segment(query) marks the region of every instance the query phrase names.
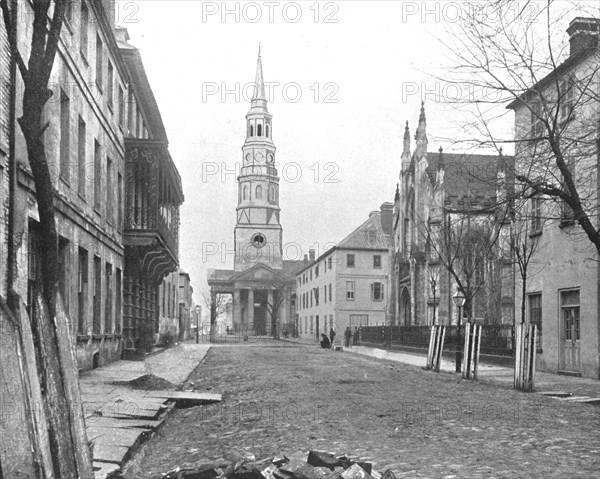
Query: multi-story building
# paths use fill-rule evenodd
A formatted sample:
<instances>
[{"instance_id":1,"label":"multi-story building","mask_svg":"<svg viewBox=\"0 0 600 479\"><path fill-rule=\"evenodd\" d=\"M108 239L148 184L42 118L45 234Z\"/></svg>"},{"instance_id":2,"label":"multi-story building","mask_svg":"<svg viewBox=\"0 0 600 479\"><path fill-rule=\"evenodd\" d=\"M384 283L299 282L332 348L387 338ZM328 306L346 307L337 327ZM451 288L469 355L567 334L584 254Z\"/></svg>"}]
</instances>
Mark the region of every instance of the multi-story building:
<instances>
[{"instance_id":1,"label":"multi-story building","mask_svg":"<svg viewBox=\"0 0 600 479\"><path fill-rule=\"evenodd\" d=\"M328 334L331 328L341 335L347 327L382 325L386 324L386 302L389 271L389 244L392 222L392 203L384 203L379 211L372 212L367 220L339 243L316 258L312 249L309 260L296 274L297 316L296 330L301 337L319 339L322 333Z\"/></svg>"},{"instance_id":2,"label":"multi-story building","mask_svg":"<svg viewBox=\"0 0 600 479\"><path fill-rule=\"evenodd\" d=\"M163 345L168 345L172 344L179 339L180 330L179 319L179 271L178 270L168 274L161 283L158 289L158 329L156 343Z\"/></svg>"},{"instance_id":3,"label":"multi-story building","mask_svg":"<svg viewBox=\"0 0 600 479\"><path fill-rule=\"evenodd\" d=\"M456 323L458 316L452 298L457 288L456 278L450 273L451 268L461 279L465 294L470 293L473 319L490 324L513 323L513 303L512 262L506 255L509 249L506 244L510 228L510 211L506 206L512 186L511 175L514 158L500 155L456 154L442 152L429 154L424 104L422 105L416 136L416 148L412 153L408 121L405 128L401 170L394 205L393 235L391 245L391 284L390 309L393 325L424 325L436 323Z\"/></svg>"},{"instance_id":4,"label":"multi-story building","mask_svg":"<svg viewBox=\"0 0 600 479\"><path fill-rule=\"evenodd\" d=\"M120 101L127 90L129 75L115 42L112 2L81 2L70 3L49 84L54 94L43 111L49 126L44 136L46 152L55 191L56 224L59 236L61 270L59 287L65 311L71 324L79 367L86 369L118 359L121 355L122 337L123 231L122 215L124 198L125 148L122 130L125 119ZM34 299L41 290L41 268L43 253L40 248L39 219L32 176L22 135L17 125L16 130L16 153L18 164L18 221L15 238L19 239L17 291L26 302L29 315L37 314ZM19 49L26 57L31 41L27 26L21 25L19 37ZM19 2L20 18L34 18L28 2ZM21 108L19 96L17 102L17 117Z\"/></svg>"},{"instance_id":5,"label":"multi-story building","mask_svg":"<svg viewBox=\"0 0 600 479\"><path fill-rule=\"evenodd\" d=\"M159 339L159 286L167 275L176 271L178 267L179 223L179 208L184 200L180 176L168 150L168 139L162 119L145 71L139 50L131 45L125 29L119 27L116 31L120 52L130 77L130 84L125 127L125 185L124 228L125 268L123 290L124 303L123 326L123 357L128 358L138 358L152 349ZM176 292L178 288L177 274L172 281Z\"/></svg>"},{"instance_id":6,"label":"multi-story building","mask_svg":"<svg viewBox=\"0 0 600 479\"><path fill-rule=\"evenodd\" d=\"M538 325L541 336L538 352L538 369L597 378L600 373L600 359L599 321L600 275L598 251L580 227L572 209L559 198L544 195L533 186L530 191L529 211L521 216L520 229L527 228L527 236L533 252L525 281L517 274L518 305L523 299L521 293L524 281L526 321ZM508 106L515 114L516 154L516 171L543 185L551 185L560 190L563 176L558 170L556 155L548 143L549 133L546 124L557 126L552 135L560 145L580 198L583 210L589 217L594 230L599 229L598 210L599 159L598 147L600 112L598 63L600 18L576 18L571 21L567 31L570 43L570 54L557 68Z\"/></svg>"},{"instance_id":7,"label":"multi-story building","mask_svg":"<svg viewBox=\"0 0 600 479\"><path fill-rule=\"evenodd\" d=\"M138 356L154 344L158 319L154 301L159 283L167 273L177 268L178 206L183 199L180 176L168 154L165 130L138 51L128 43L127 32L114 25L114 0L97 1L68 1L67 12L49 85L53 95L43 111L49 126L44 135L46 153L55 193L56 225L59 236L60 260L59 288L76 346L79 369L93 368L120 358ZM24 139L19 126L15 126L18 191L15 197L16 221L14 234L17 244L16 292L24 299L29 314L37 314L34 299L41 290L41 265L44 257L40 245L39 217L33 178L28 162ZM31 25L19 24L18 49L27 58L31 40ZM1 221L0 284L5 295L6 223ZM0 110L0 150L6 151L8 111ZM4 164L5 156L0 154L1 197L3 208L8 204ZM33 19L30 2L18 2L20 19ZM16 116L20 116L22 97L17 94ZM6 56L1 56L2 75L6 74ZM2 35L0 46L4 52L6 45ZM3 94L0 108L7 108ZM19 75L19 92L23 91Z\"/></svg>"},{"instance_id":8,"label":"multi-story building","mask_svg":"<svg viewBox=\"0 0 600 479\"><path fill-rule=\"evenodd\" d=\"M243 162L238 178L237 220L234 232L235 256L233 270L214 270L209 273L208 283L211 288L211 294L233 294L233 323L235 331L245 331L258 335L277 335L276 329L288 323L294 309L295 295L295 272L300 262L283 260L283 230L280 220L279 193L280 189L278 173L276 167L272 115L268 112L263 75L262 62L259 51L254 89L250 110L246 116L245 141L242 148Z\"/></svg>"}]
</instances>

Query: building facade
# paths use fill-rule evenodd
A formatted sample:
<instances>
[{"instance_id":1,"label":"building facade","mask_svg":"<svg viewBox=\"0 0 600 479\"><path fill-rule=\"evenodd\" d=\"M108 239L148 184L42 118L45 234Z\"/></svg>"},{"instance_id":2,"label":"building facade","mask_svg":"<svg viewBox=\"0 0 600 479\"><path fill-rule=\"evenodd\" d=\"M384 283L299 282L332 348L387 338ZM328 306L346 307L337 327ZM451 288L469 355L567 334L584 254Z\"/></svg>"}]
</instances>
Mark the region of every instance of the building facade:
<instances>
[{"instance_id":1,"label":"building facade","mask_svg":"<svg viewBox=\"0 0 600 479\"><path fill-rule=\"evenodd\" d=\"M458 317L452 298L459 284L451 270L457 272L466 297L472 297L470 311L473 319L485 324L512 324L514 303L513 297L512 262L509 256L508 240L510 236L510 212L507 201L512 187L511 175L513 158L500 155L445 154L441 148L436 154L428 152L425 109L422 105L415 137L416 147L412 152L408 121L405 128L401 172L394 203L393 232L390 251L392 268L390 304L391 323L400 326L456 323Z\"/></svg>"},{"instance_id":2,"label":"building facade","mask_svg":"<svg viewBox=\"0 0 600 479\"><path fill-rule=\"evenodd\" d=\"M295 271L297 261L283 261L282 242L283 231L280 220L279 193L279 179L275 163L275 146L273 142L273 129L272 116L268 111L263 77L262 62L259 52L254 90L250 110L246 116L245 140L242 150L242 165L238 179L238 194L237 219L234 231L235 256L233 270L218 270L210 272L208 281L212 294L233 294L233 326L236 331L245 331L258 335L275 335L282 324L287 324L295 301Z\"/></svg>"},{"instance_id":3,"label":"building facade","mask_svg":"<svg viewBox=\"0 0 600 479\"><path fill-rule=\"evenodd\" d=\"M179 291L178 296L178 337L181 342L191 338L191 325L193 305L193 289L191 283L189 274L181 270L179 272L179 283L178 287Z\"/></svg>"},{"instance_id":4,"label":"building facade","mask_svg":"<svg viewBox=\"0 0 600 479\"><path fill-rule=\"evenodd\" d=\"M55 193L56 224L59 235L60 263L59 288L64 310L68 317L80 369L91 369L119 359L132 347L131 332L140 328L142 317L151 319L150 299L130 285L140 281L149 283L163 278L164 263L160 254L167 243L174 252L169 268L176 268L178 215L176 205L183 199L176 169L169 158L158 177L145 176L157 149L166 157L166 135L137 50L128 44L126 31L114 25L114 1L93 2L82 0L69 2L49 86L54 94L43 110L49 125L44 137L47 158ZM36 315L35 299L41 290L41 266L44 258L40 245L39 217L33 178L20 128L16 124L15 133L18 189L15 196L16 222L14 234L17 244L16 291L24 300L28 314ZM169 200L157 202L161 212L169 208L168 221L153 227L162 231L153 236L149 228L154 220L146 208L152 205L153 190L163 192L166 184L173 192ZM1 295L6 295L5 256L8 232L6 221L1 221L0 275ZM21 21L18 30L18 48L23 58L28 58L33 25ZM3 187L6 181L5 156L0 155L2 215L7 215L8 189ZM0 151L7 152L5 131L8 127L8 111L1 110ZM30 2L18 2L18 18L33 19ZM19 76L15 117L21 116L23 87ZM149 274L130 273L135 262L151 265ZM6 74L6 57L2 56L2 75ZM133 244L137 241L145 244L145 250Z\"/></svg>"},{"instance_id":5,"label":"building facade","mask_svg":"<svg viewBox=\"0 0 600 479\"><path fill-rule=\"evenodd\" d=\"M598 378L600 373L599 308L600 286L600 274L597 250L577 223L573 210L560 200L541 194L531 194L526 212L520 218L520 229L527 228L533 251L526 280L517 275L517 303L525 305L525 321L538 325L541 336L537 357L539 370ZM556 159L547 142L538 138L548 134L542 122L556 120L560 128L556 133L567 155L565 159L571 172L585 211L596 229L600 226L598 218L598 126L600 119L600 104L597 93L600 89L600 76L598 72L598 37L600 30L600 20L596 18L576 18L571 21L567 31L570 43L569 56L549 75L509 106L515 112L516 152L516 166L518 171L527 175L534 175L553 184L561 175L556 166ZM543 97L548 105L546 112L539 106ZM525 298L520 294L524 288Z\"/></svg>"},{"instance_id":6,"label":"building facade","mask_svg":"<svg viewBox=\"0 0 600 479\"><path fill-rule=\"evenodd\" d=\"M313 250L309 261L296 275L297 307L297 322L295 326L300 337L319 339L322 333L329 334L331 328L341 335L347 327L371 326L386 324L386 313L389 272L389 245L391 230L393 204L384 202L380 211L375 211L370 214L369 219L335 246L315 259Z\"/></svg>"}]
</instances>

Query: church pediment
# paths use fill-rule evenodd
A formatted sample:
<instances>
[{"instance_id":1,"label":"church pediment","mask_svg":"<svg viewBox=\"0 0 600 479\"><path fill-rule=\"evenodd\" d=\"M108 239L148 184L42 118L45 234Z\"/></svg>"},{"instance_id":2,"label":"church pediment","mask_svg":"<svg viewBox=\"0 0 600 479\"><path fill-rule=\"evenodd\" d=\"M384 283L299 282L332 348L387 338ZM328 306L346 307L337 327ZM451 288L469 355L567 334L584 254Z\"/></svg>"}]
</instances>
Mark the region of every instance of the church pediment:
<instances>
[{"instance_id":1,"label":"church pediment","mask_svg":"<svg viewBox=\"0 0 600 479\"><path fill-rule=\"evenodd\" d=\"M286 277L279 272L263 264L258 264L247 270L239 273L232 278L232 281L242 281L246 282L250 281L265 282L283 282L287 281Z\"/></svg>"}]
</instances>

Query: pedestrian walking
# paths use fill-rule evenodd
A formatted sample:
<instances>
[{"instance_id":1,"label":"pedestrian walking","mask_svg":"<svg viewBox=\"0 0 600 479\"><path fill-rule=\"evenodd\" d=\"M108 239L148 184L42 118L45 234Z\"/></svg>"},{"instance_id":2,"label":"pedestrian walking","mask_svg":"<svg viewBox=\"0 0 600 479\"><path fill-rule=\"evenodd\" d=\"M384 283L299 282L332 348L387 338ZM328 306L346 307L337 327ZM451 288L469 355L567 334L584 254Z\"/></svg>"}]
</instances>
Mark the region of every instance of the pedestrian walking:
<instances>
[{"instance_id":1,"label":"pedestrian walking","mask_svg":"<svg viewBox=\"0 0 600 479\"><path fill-rule=\"evenodd\" d=\"M352 334L350 327L348 325L344 333L345 339L345 347L349 348L350 346L350 342Z\"/></svg>"},{"instance_id":2,"label":"pedestrian walking","mask_svg":"<svg viewBox=\"0 0 600 479\"><path fill-rule=\"evenodd\" d=\"M332 326L329 333L329 337L331 342L332 347L333 347L335 336L336 334Z\"/></svg>"},{"instance_id":3,"label":"pedestrian walking","mask_svg":"<svg viewBox=\"0 0 600 479\"><path fill-rule=\"evenodd\" d=\"M358 327L355 326L355 328L353 336L353 345L358 345L359 339L359 332Z\"/></svg>"}]
</instances>

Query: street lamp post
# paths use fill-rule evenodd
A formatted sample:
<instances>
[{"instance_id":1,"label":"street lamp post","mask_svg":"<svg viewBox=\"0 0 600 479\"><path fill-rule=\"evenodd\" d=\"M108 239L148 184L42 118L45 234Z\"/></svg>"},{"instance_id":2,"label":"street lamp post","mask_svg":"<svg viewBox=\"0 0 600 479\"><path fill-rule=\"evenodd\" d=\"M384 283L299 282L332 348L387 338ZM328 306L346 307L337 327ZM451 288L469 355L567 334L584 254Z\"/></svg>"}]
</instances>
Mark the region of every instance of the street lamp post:
<instances>
[{"instance_id":1,"label":"street lamp post","mask_svg":"<svg viewBox=\"0 0 600 479\"><path fill-rule=\"evenodd\" d=\"M199 343L200 325L201 308L198 304L196 307L196 341L197 345Z\"/></svg>"},{"instance_id":2,"label":"street lamp post","mask_svg":"<svg viewBox=\"0 0 600 479\"><path fill-rule=\"evenodd\" d=\"M458 331L457 337L458 343L456 352L455 367L455 372L461 373L462 353L462 340L461 329L462 309L465 303L465 296L459 288L453 296L453 300L455 304L458 308L458 318L457 325Z\"/></svg>"}]
</instances>

